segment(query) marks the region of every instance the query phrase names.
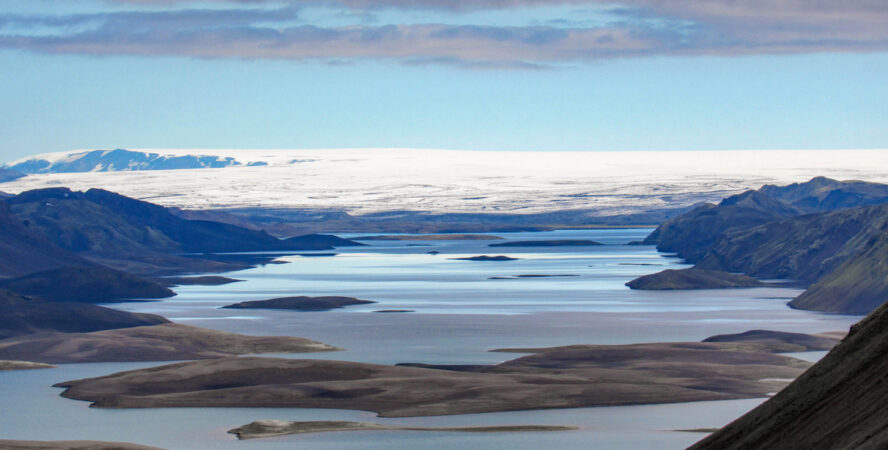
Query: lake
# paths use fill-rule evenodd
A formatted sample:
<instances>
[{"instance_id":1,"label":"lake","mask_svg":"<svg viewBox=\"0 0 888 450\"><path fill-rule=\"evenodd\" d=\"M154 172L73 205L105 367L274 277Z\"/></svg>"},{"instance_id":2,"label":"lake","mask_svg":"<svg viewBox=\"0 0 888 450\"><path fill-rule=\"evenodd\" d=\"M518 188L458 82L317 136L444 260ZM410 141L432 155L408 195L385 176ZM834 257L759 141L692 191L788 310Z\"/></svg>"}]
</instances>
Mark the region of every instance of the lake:
<instances>
[{"instance_id":1,"label":"lake","mask_svg":"<svg viewBox=\"0 0 888 450\"><path fill-rule=\"evenodd\" d=\"M521 355L488 351L495 348L701 340L711 335L761 329L802 332L844 331L861 317L792 310L785 304L801 291L782 287L688 291L632 291L623 284L640 275L686 266L673 256L658 253L652 246L625 245L643 239L651 229L603 229L495 234L508 240L589 239L606 245L576 247L492 248L487 245L506 241L364 241L371 245L337 250L335 256L296 255L280 257L277 263L225 275L246 281L222 286L184 286L175 289L179 296L159 302L138 302L110 305L128 311L161 314L179 323L255 335L288 335L305 337L347 349L336 353L277 355L283 357L333 359L378 363L418 362L437 364L498 363ZM413 448L670 448L683 448L705 435L670 430L720 427L760 403L764 399L496 413L440 417L380 419L369 412L313 409L215 408L110 410L88 408L88 404L59 397L56 382L157 365L162 363L67 364L51 370L0 372L0 394L5 412L0 420L4 438L118 440L171 448ZM225 430L259 419L312 420L356 420L403 425L440 426L542 424L578 425L581 430L553 433L459 433L387 431L338 432L239 442ZM231 303L293 295L346 295L379 302L326 312L218 309ZM511 255L516 261L464 261L451 258L484 255ZM384 309L407 309L410 313L376 313ZM815 361L823 352L795 355ZM544 277L523 277L519 275L557 275Z\"/></svg>"}]
</instances>

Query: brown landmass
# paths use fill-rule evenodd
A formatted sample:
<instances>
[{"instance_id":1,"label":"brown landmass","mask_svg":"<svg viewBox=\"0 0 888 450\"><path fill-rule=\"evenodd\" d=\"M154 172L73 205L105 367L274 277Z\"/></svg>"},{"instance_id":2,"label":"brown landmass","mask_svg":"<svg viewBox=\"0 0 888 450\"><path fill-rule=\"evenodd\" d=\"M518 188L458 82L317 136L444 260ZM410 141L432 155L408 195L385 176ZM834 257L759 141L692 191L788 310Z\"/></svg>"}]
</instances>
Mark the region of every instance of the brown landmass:
<instances>
[{"instance_id":1,"label":"brown landmass","mask_svg":"<svg viewBox=\"0 0 888 450\"><path fill-rule=\"evenodd\" d=\"M19 440L0 440L0 449L35 450L163 450L157 447L146 446L128 443L95 441L84 440L68 441L41 441Z\"/></svg>"},{"instance_id":2,"label":"brown landmass","mask_svg":"<svg viewBox=\"0 0 888 450\"><path fill-rule=\"evenodd\" d=\"M25 360L47 363L162 361L190 360L227 357L243 354L278 353L301 353L340 350L335 347L306 339L294 337L256 337L170 323L160 325L126 328L83 333L36 333L0 340L0 359Z\"/></svg>"},{"instance_id":3,"label":"brown landmass","mask_svg":"<svg viewBox=\"0 0 888 450\"><path fill-rule=\"evenodd\" d=\"M483 366L379 365L354 362L247 357L227 358L181 363L61 383L65 397L89 401L99 407L289 407L370 410L389 417L460 414L518 410L696 401L762 397L779 389L811 364L776 353L812 350L804 341L784 339L785 334L774 334L765 339L724 342L689 342L622 345L582 345L542 349L511 349L532 354L497 365Z\"/></svg>"},{"instance_id":4,"label":"brown landmass","mask_svg":"<svg viewBox=\"0 0 888 450\"><path fill-rule=\"evenodd\" d=\"M377 302L367 300L363 300L352 297L338 296L321 296L317 297L299 296L283 297L266 300L250 301L246 301L228 305L221 307L228 309L277 309L303 311L323 311L342 308L346 306L365 304L372 304Z\"/></svg>"},{"instance_id":5,"label":"brown landmass","mask_svg":"<svg viewBox=\"0 0 888 450\"><path fill-rule=\"evenodd\" d=\"M40 369L51 368L55 368L56 366L49 364L26 361L4 360L0 360L0 371L19 370Z\"/></svg>"},{"instance_id":6,"label":"brown landmass","mask_svg":"<svg viewBox=\"0 0 888 450\"><path fill-rule=\"evenodd\" d=\"M377 240L384 241L388 240L393 241L426 241L430 240L434 241L443 240L502 240L502 237L493 235L473 234L428 234L426 235L380 235L356 237L350 239L356 241Z\"/></svg>"},{"instance_id":7,"label":"brown landmass","mask_svg":"<svg viewBox=\"0 0 888 450\"><path fill-rule=\"evenodd\" d=\"M228 431L228 433L237 435L239 439L247 439L262 438L294 434L347 431L389 430L404 431L467 432L542 432L574 430L578 427L531 425L468 427L414 427L383 425L374 423L341 421L317 421L299 422L275 420L260 420Z\"/></svg>"}]
</instances>

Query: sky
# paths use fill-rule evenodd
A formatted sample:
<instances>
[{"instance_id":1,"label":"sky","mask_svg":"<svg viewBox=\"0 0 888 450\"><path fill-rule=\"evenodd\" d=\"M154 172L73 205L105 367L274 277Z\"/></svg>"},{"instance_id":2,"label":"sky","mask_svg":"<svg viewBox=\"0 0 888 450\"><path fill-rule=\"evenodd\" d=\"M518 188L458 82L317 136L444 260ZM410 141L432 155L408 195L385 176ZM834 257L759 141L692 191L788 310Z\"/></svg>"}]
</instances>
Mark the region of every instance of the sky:
<instances>
[{"instance_id":1,"label":"sky","mask_svg":"<svg viewBox=\"0 0 888 450\"><path fill-rule=\"evenodd\" d=\"M0 8L0 162L44 152L89 148L305 148L394 147L544 151L888 148L888 9L883 0L664 0L214 0L2 0Z\"/></svg>"}]
</instances>

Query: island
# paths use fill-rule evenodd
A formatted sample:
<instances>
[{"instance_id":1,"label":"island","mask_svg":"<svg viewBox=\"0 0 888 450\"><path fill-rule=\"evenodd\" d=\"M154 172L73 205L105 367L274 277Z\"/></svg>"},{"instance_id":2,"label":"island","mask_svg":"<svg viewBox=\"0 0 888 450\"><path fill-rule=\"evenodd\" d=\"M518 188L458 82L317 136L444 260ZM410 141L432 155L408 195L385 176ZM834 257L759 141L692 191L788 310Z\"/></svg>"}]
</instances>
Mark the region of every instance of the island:
<instances>
[{"instance_id":1,"label":"island","mask_svg":"<svg viewBox=\"0 0 888 450\"><path fill-rule=\"evenodd\" d=\"M123 328L85 333L45 333L27 334L0 340L0 360L26 360L51 364L97 362L173 361L231 357L236 355L270 353L309 353L342 350L329 345L303 338L282 336L250 336L189 326L180 324L167 323L158 325Z\"/></svg>"},{"instance_id":2,"label":"island","mask_svg":"<svg viewBox=\"0 0 888 450\"><path fill-rule=\"evenodd\" d=\"M566 426L526 425L506 426L435 427L415 427L386 425L364 422L338 421L299 421L261 420L227 431L231 434L235 434L241 440L248 439L263 438L293 434L328 432L380 430L409 431L460 432L539 432L576 430L578 427Z\"/></svg>"},{"instance_id":3,"label":"island","mask_svg":"<svg viewBox=\"0 0 888 450\"><path fill-rule=\"evenodd\" d=\"M55 386L66 388L63 397L92 402L92 406L115 408L176 407L274 407L327 408L373 411L384 417L400 417L463 414L517 410L758 398L779 390L812 364L779 353L806 351L823 348L793 334L774 333L761 340L751 338L725 342L677 342L619 345L579 345L549 348L500 349L504 352L519 352L527 355L496 365L439 365L415 364L386 365L341 361L251 357L221 358L173 364L60 383Z\"/></svg>"},{"instance_id":4,"label":"island","mask_svg":"<svg viewBox=\"0 0 888 450\"><path fill-rule=\"evenodd\" d=\"M56 366L49 364L43 363L39 363L27 361L22 361L0 360L0 371L21 370L55 368Z\"/></svg>"},{"instance_id":5,"label":"island","mask_svg":"<svg viewBox=\"0 0 888 450\"><path fill-rule=\"evenodd\" d=\"M367 300L363 300L352 297L336 296L321 296L317 297L301 296L294 296L269 299L270 300L247 301L220 307L224 309L277 309L312 312L343 308L347 306L365 304L372 304L377 302Z\"/></svg>"},{"instance_id":6,"label":"island","mask_svg":"<svg viewBox=\"0 0 888 450\"><path fill-rule=\"evenodd\" d=\"M477 261L512 261L520 259L503 255L492 256L486 255L482 255L478 256L467 257L453 258L448 258L454 260Z\"/></svg>"},{"instance_id":7,"label":"island","mask_svg":"<svg viewBox=\"0 0 888 450\"><path fill-rule=\"evenodd\" d=\"M532 240L530 241L514 241L499 243L489 244L488 247L552 247L575 246L594 246L603 245L602 243L590 240Z\"/></svg>"},{"instance_id":8,"label":"island","mask_svg":"<svg viewBox=\"0 0 888 450\"><path fill-rule=\"evenodd\" d=\"M222 276L195 276L191 277L165 277L156 279L160 282L170 286L196 285L201 286L213 286L224 285L239 282L243 282L244 280L230 278Z\"/></svg>"},{"instance_id":9,"label":"island","mask_svg":"<svg viewBox=\"0 0 888 450\"><path fill-rule=\"evenodd\" d=\"M656 273L640 277L626 283L629 288L640 290L677 290L757 287L766 286L767 284L748 276L720 271L690 268L688 269L669 269Z\"/></svg>"},{"instance_id":10,"label":"island","mask_svg":"<svg viewBox=\"0 0 888 450\"><path fill-rule=\"evenodd\" d=\"M351 240L358 241L431 241L452 240L502 240L503 238L499 236L479 234L430 234L426 235L382 235L366 236L351 238Z\"/></svg>"},{"instance_id":11,"label":"island","mask_svg":"<svg viewBox=\"0 0 888 450\"><path fill-rule=\"evenodd\" d=\"M9 440L0 439L0 448L9 449L27 450L31 449L36 450L164 450L157 447L120 442L89 441L85 440L59 441Z\"/></svg>"},{"instance_id":12,"label":"island","mask_svg":"<svg viewBox=\"0 0 888 450\"><path fill-rule=\"evenodd\" d=\"M490 280L496 280L519 279L547 278L573 277L577 277L580 275L572 274L520 274L522 275L510 276L495 276L487 278Z\"/></svg>"},{"instance_id":13,"label":"island","mask_svg":"<svg viewBox=\"0 0 888 450\"><path fill-rule=\"evenodd\" d=\"M97 266L93 267L66 267L33 273L17 278L0 280L0 288L26 295L37 296L46 300L60 302L102 303L124 301L135 299L158 299L171 297L177 295L160 282L105 267Z\"/></svg>"}]
</instances>

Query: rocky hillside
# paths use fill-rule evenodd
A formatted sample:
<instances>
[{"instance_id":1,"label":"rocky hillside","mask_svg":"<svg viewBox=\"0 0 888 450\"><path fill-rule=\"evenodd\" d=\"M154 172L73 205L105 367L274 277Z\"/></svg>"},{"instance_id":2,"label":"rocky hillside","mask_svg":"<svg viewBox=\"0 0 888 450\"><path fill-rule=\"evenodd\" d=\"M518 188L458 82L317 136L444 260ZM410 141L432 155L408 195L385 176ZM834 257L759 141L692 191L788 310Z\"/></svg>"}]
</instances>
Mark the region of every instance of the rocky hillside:
<instances>
[{"instance_id":1,"label":"rocky hillside","mask_svg":"<svg viewBox=\"0 0 888 450\"><path fill-rule=\"evenodd\" d=\"M10 277L19 276L35 272L69 266L95 266L95 264L69 251L63 249L52 243L41 234L25 226L11 211L5 202L0 201L0 277Z\"/></svg>"},{"instance_id":2,"label":"rocky hillside","mask_svg":"<svg viewBox=\"0 0 888 450\"><path fill-rule=\"evenodd\" d=\"M307 235L284 239L279 239L263 231L218 222L184 219L163 207L99 189L78 192L65 188L51 188L24 192L6 201L11 211L32 234L40 235L57 246L97 262L130 272L148 275L170 275L183 272L204 272L242 269L252 264L193 257L183 257L182 254L200 254L226 252L315 250L362 244L328 235Z\"/></svg>"},{"instance_id":3,"label":"rocky hillside","mask_svg":"<svg viewBox=\"0 0 888 450\"><path fill-rule=\"evenodd\" d=\"M699 262L722 237L736 231L749 229L759 225L808 213L818 213L883 203L888 202L888 185L855 181L839 181L817 176L808 182L782 186L767 185L756 191L748 191L725 199L717 205L704 204L686 213L666 221L645 239L646 244L657 245L658 251L673 252L693 263Z\"/></svg>"},{"instance_id":4,"label":"rocky hillside","mask_svg":"<svg viewBox=\"0 0 888 450\"><path fill-rule=\"evenodd\" d=\"M738 230L724 235L696 265L700 268L745 273L758 278L786 278L811 283L836 270L841 264L865 250L875 237L888 227L888 204L855 208L827 213L806 215L770 223L744 230Z\"/></svg>"},{"instance_id":5,"label":"rocky hillside","mask_svg":"<svg viewBox=\"0 0 888 450\"><path fill-rule=\"evenodd\" d=\"M159 282L104 267L66 267L48 271L38 272L14 279L0 280L0 289L7 289L21 294L35 296L51 301L60 302L102 303L130 299L156 299L175 296L175 293Z\"/></svg>"},{"instance_id":6,"label":"rocky hillside","mask_svg":"<svg viewBox=\"0 0 888 450\"><path fill-rule=\"evenodd\" d=\"M851 258L825 277L808 288L805 292L789 304L795 308L849 314L867 314L888 299L888 230L884 226L882 232L865 245L866 250L858 256Z\"/></svg>"},{"instance_id":7,"label":"rocky hillside","mask_svg":"<svg viewBox=\"0 0 888 450\"><path fill-rule=\"evenodd\" d=\"M776 448L797 449L822 448L888 448L888 417L885 413L885 406L888 402L888 312L888 306L883 305L853 327L850 334L821 360L787 387L763 404L695 445L693 449L729 449Z\"/></svg>"},{"instance_id":8,"label":"rocky hillside","mask_svg":"<svg viewBox=\"0 0 888 450\"><path fill-rule=\"evenodd\" d=\"M76 303L51 303L35 297L21 295L4 289L0 289L0 324L0 339L26 334L53 331L67 333L84 332L169 323L164 317L148 314L136 314L88 304Z\"/></svg>"}]
</instances>

